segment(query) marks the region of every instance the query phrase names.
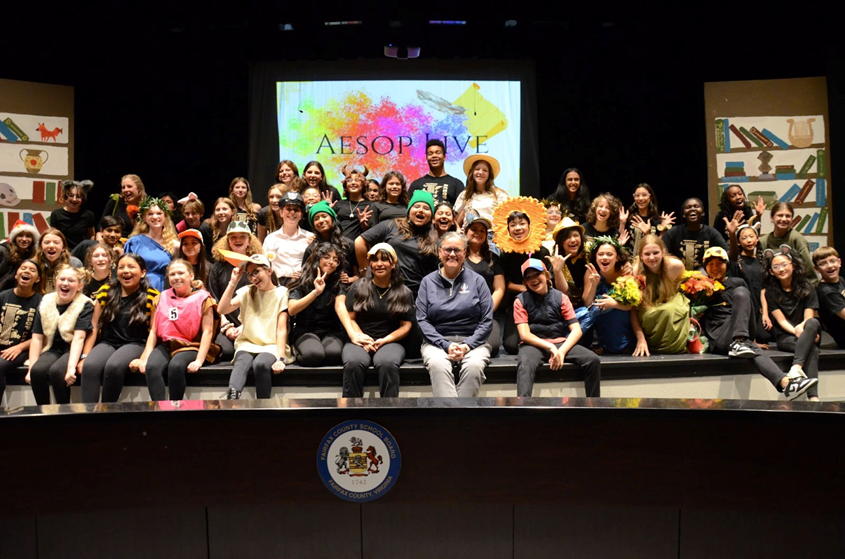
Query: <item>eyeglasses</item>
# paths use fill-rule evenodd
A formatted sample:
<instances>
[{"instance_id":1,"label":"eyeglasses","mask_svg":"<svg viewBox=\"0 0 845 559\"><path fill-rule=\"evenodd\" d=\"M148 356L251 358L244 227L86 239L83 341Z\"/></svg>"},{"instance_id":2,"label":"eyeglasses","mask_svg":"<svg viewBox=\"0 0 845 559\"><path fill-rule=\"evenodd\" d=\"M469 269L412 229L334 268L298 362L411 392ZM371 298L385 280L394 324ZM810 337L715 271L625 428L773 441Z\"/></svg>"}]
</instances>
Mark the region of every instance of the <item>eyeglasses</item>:
<instances>
[{"instance_id":1,"label":"eyeglasses","mask_svg":"<svg viewBox=\"0 0 845 559\"><path fill-rule=\"evenodd\" d=\"M447 254L459 254L463 253L463 248L453 247L441 247L441 251Z\"/></svg>"},{"instance_id":2,"label":"eyeglasses","mask_svg":"<svg viewBox=\"0 0 845 559\"><path fill-rule=\"evenodd\" d=\"M328 262L339 263L339 258L336 256L322 256L320 260L324 260Z\"/></svg>"},{"instance_id":3,"label":"eyeglasses","mask_svg":"<svg viewBox=\"0 0 845 559\"><path fill-rule=\"evenodd\" d=\"M247 276L250 280L256 278L263 270L264 272L264 268L257 268L251 272L248 273Z\"/></svg>"},{"instance_id":4,"label":"eyeglasses","mask_svg":"<svg viewBox=\"0 0 845 559\"><path fill-rule=\"evenodd\" d=\"M784 264L780 264L772 265L771 268L773 271L778 272L786 269L791 266L791 263L782 263Z\"/></svg>"}]
</instances>

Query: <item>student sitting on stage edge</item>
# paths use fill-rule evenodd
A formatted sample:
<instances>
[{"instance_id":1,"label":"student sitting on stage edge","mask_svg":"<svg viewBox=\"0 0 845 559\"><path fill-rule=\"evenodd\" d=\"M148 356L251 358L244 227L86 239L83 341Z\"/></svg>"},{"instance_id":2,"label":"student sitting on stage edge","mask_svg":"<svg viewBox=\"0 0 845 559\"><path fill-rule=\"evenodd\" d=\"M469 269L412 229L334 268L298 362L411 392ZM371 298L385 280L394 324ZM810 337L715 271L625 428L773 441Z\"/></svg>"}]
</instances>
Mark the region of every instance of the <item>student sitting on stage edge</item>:
<instances>
[{"instance_id":1,"label":"student sitting on stage edge","mask_svg":"<svg viewBox=\"0 0 845 559\"><path fill-rule=\"evenodd\" d=\"M600 397L600 358L591 350L577 344L581 336L581 328L568 297L560 291L551 287L551 276L542 261L530 257L521 267L527 290L517 296L514 302L514 318L522 343L519 347L517 369L517 396L522 397L531 397L533 389L535 374L542 362L547 360L552 370L561 369L564 362L572 362L580 367L584 377L587 397Z\"/></svg>"}]
</instances>

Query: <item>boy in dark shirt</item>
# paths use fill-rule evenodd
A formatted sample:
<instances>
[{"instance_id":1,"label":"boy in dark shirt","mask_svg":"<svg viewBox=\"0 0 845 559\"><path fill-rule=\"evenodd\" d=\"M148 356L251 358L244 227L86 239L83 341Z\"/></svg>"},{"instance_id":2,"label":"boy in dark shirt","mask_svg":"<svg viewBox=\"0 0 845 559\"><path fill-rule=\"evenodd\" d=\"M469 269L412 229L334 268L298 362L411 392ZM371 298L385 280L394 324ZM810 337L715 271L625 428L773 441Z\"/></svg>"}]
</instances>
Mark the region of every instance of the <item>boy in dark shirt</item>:
<instances>
[{"instance_id":1,"label":"boy in dark shirt","mask_svg":"<svg viewBox=\"0 0 845 559\"><path fill-rule=\"evenodd\" d=\"M445 144L441 140L433 139L426 142L426 157L429 168L428 174L413 181L408 190L409 197L417 190L423 190L433 195L436 205L447 200L454 208L458 197L465 187L464 183L460 180L447 174L445 170L446 152Z\"/></svg>"},{"instance_id":2,"label":"boy in dark shirt","mask_svg":"<svg viewBox=\"0 0 845 559\"><path fill-rule=\"evenodd\" d=\"M705 221L705 215L702 201L697 198L688 198L682 206L683 223L678 224L666 233L662 239L666 246L669 253L675 255L683 261L687 270L693 270L703 267L703 255L708 248L715 246L728 250L728 245L723 237L714 228L707 225Z\"/></svg>"},{"instance_id":3,"label":"boy in dark shirt","mask_svg":"<svg viewBox=\"0 0 845 559\"><path fill-rule=\"evenodd\" d=\"M817 291L819 302L819 313L823 326L835 340L839 348L845 348L845 278L840 277L841 260L837 251L832 247L822 247L813 252L812 259L815 268L822 278L817 287Z\"/></svg>"}]
</instances>

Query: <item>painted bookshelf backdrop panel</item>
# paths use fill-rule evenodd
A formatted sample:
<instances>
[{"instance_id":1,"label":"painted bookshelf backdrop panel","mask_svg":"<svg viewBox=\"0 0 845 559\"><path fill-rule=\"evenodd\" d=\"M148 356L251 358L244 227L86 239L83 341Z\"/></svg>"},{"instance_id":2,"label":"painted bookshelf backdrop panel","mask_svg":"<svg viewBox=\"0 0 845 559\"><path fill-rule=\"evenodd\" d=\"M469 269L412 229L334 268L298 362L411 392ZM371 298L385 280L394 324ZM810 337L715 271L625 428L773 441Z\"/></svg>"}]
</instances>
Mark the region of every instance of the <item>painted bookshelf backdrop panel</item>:
<instances>
[{"instance_id":1,"label":"painted bookshelf backdrop panel","mask_svg":"<svg viewBox=\"0 0 845 559\"><path fill-rule=\"evenodd\" d=\"M791 202L795 209L794 227L806 236L812 250L828 243L830 230L829 177L825 122L824 116L819 114L771 117L720 117L715 119L716 162L720 192L732 184L740 184L751 202L762 196L770 209L775 202ZM770 232L773 226L768 216L762 221L762 233Z\"/></svg>"}]
</instances>

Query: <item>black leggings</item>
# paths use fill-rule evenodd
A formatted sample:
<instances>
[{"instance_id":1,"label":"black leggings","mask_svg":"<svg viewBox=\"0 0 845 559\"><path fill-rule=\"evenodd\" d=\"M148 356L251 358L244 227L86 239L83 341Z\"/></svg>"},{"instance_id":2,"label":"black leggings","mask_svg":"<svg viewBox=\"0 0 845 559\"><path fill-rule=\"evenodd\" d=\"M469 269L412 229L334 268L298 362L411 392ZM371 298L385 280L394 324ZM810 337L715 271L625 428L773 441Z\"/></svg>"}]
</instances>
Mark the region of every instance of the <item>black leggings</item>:
<instances>
[{"instance_id":1,"label":"black leggings","mask_svg":"<svg viewBox=\"0 0 845 559\"><path fill-rule=\"evenodd\" d=\"M314 333L304 333L296 337L294 345L298 353L297 359L297 363L306 367L318 367L326 365L337 365L341 363L342 350L344 343L339 334L335 333L324 333L320 336Z\"/></svg>"},{"instance_id":2,"label":"black leggings","mask_svg":"<svg viewBox=\"0 0 845 559\"><path fill-rule=\"evenodd\" d=\"M244 351L240 351L235 354L233 366L229 381L229 388L233 388L239 392L243 391L250 370L254 373L257 398L270 398L272 387L272 367L277 359L275 355L270 353L251 353Z\"/></svg>"},{"instance_id":3,"label":"black leggings","mask_svg":"<svg viewBox=\"0 0 845 559\"><path fill-rule=\"evenodd\" d=\"M129 369L129 363L140 357L144 349L144 343L132 343L121 346L117 346L104 342L99 342L91 351L83 363L82 372L82 397L84 403L97 403L100 399L101 377L102 379L102 402L117 402L123 387L125 376Z\"/></svg>"},{"instance_id":4,"label":"black leggings","mask_svg":"<svg viewBox=\"0 0 845 559\"><path fill-rule=\"evenodd\" d=\"M13 371L19 367L22 366L28 357L28 350L24 350L14 360L10 361L0 358L0 403L2 403L2 399L6 388L6 374L11 371Z\"/></svg>"},{"instance_id":5,"label":"black leggings","mask_svg":"<svg viewBox=\"0 0 845 559\"><path fill-rule=\"evenodd\" d=\"M165 379L165 370L170 391L170 400L181 400L184 396L186 388L186 382L187 366L197 358L198 350L185 350L172 355L166 344L159 344L154 349L148 359L146 367L146 378L151 400L156 401L166 400Z\"/></svg>"},{"instance_id":6,"label":"black leggings","mask_svg":"<svg viewBox=\"0 0 845 559\"><path fill-rule=\"evenodd\" d=\"M54 349L49 349L41 354L35 364L31 366L30 373L32 390L38 405L50 405L50 386L53 387L55 397L57 404L65 404L70 402L70 389L65 380L67 370L69 355L68 351L61 352Z\"/></svg>"},{"instance_id":7,"label":"black leggings","mask_svg":"<svg viewBox=\"0 0 845 559\"><path fill-rule=\"evenodd\" d=\"M794 352L793 364L802 366L807 378L818 378L819 351L815 339L822 331L821 324L818 319L812 318L805 322L804 329L800 337L789 335L778 337L777 346L780 351ZM818 397L818 383L807 391L807 397Z\"/></svg>"}]
</instances>

